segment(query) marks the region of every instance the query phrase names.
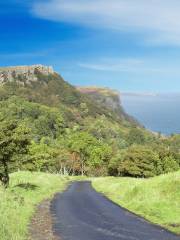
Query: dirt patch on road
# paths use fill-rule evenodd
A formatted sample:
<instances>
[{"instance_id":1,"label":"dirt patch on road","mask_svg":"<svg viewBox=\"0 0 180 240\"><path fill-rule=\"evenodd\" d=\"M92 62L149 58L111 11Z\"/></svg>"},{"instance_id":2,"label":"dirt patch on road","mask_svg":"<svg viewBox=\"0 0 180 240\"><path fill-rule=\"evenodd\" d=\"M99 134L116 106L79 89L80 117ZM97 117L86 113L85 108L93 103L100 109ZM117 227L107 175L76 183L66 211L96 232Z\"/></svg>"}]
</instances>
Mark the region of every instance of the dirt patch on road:
<instances>
[{"instance_id":1,"label":"dirt patch on road","mask_svg":"<svg viewBox=\"0 0 180 240\"><path fill-rule=\"evenodd\" d=\"M29 227L29 230L30 240L60 240L60 238L54 235L52 228L53 221L53 217L50 210L50 200L45 200L47 201L42 202L37 208L36 212L31 221L31 223Z\"/></svg>"}]
</instances>

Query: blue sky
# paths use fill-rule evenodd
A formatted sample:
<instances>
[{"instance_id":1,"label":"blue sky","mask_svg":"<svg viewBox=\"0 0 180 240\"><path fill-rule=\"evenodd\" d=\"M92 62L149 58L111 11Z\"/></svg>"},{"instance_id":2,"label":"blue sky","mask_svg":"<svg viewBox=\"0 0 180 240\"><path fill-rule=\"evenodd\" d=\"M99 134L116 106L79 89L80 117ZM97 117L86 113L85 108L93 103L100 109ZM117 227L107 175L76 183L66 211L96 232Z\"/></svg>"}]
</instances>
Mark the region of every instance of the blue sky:
<instances>
[{"instance_id":1,"label":"blue sky","mask_svg":"<svg viewBox=\"0 0 180 240\"><path fill-rule=\"evenodd\" d=\"M65 79L75 85L90 85L105 86L124 91L159 92L180 92L180 0L153 0L149 1L141 0L36 0L1 0L0 5L0 65L4 66L11 65L23 65L40 63L54 66L55 70L61 74Z\"/></svg>"}]
</instances>

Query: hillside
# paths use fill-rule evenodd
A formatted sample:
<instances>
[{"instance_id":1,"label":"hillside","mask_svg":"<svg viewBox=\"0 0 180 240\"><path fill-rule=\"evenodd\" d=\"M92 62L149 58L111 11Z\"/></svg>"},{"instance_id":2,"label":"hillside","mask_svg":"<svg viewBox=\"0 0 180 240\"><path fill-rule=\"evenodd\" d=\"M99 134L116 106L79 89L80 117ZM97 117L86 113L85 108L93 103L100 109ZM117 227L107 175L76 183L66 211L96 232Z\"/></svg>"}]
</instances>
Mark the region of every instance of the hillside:
<instances>
[{"instance_id":1,"label":"hillside","mask_svg":"<svg viewBox=\"0 0 180 240\"><path fill-rule=\"evenodd\" d=\"M72 115L73 120L79 121L83 115L83 111L87 111L87 115L94 117L97 117L103 114L111 120L120 121L122 125L124 120L132 123L137 124L136 122L129 118L127 114L123 111L119 103L119 99L116 103L116 113L112 104L110 107L110 102L112 102L114 96L108 97L110 96L104 97L105 102L101 101L97 98L93 99L85 94L79 91L74 87L63 80L63 79L59 74L55 73L52 67L50 67L39 65L35 65L33 66L24 66L4 68L0 68L0 81L1 85L0 90L0 98L1 100L5 99L10 96L14 95L22 97L30 101L43 104L52 107L60 107L63 112L63 109L66 115Z\"/></svg>"},{"instance_id":2,"label":"hillside","mask_svg":"<svg viewBox=\"0 0 180 240\"><path fill-rule=\"evenodd\" d=\"M166 141L160 138L143 128L133 119L126 114L122 108L118 93L109 89L97 88L76 88L68 83L50 67L39 65L32 66L24 66L0 68L1 81L0 86L0 137L3 143L1 151L9 156L1 159L0 172L0 178L4 179L6 164L6 159L11 162L8 167L10 173L19 169L46 171L51 171L71 174L75 175L84 174L97 176L102 175L123 175L143 177L151 177L165 172L177 170L179 167L179 142L171 144L173 140ZM26 144L28 145L26 154L22 151L16 151L20 147L16 144ZM6 149L10 141L12 143L11 148ZM20 136L17 140L17 135Z\"/></svg>"}]
</instances>

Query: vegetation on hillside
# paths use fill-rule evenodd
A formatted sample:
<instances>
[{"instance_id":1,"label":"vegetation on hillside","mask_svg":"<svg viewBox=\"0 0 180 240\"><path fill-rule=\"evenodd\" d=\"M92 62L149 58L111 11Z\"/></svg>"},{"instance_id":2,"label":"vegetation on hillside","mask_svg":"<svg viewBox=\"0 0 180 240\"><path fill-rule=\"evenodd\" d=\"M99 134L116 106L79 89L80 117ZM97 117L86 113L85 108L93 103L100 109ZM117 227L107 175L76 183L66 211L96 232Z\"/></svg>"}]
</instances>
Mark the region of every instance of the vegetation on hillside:
<instances>
[{"instance_id":1,"label":"vegetation on hillside","mask_svg":"<svg viewBox=\"0 0 180 240\"><path fill-rule=\"evenodd\" d=\"M180 135L175 135L168 138L155 135L143 128L132 118L126 114L120 104L118 95L106 89L97 90L91 94L80 91L66 82L58 74L43 75L36 70L37 81L27 83L21 74L15 81L7 82L0 86L0 180L6 188L9 183L9 173L18 172L10 175L10 186L6 189L0 185L0 239L6 240L25 239L28 223L33 213L35 205L44 199L50 197L57 191L62 190L67 182L66 178L61 178L57 175L51 175L46 173L59 173L65 175L112 176L126 176L146 178L174 171L180 168ZM157 220L159 214L155 207L162 206L166 210L170 205L171 198L167 197L167 202L158 202L152 198L153 212L151 212L151 205L142 199L142 204L150 208L149 213L146 207L142 208L143 213L139 212L141 208L138 197L140 192L149 198L150 190L156 189L156 180L137 180L125 179L118 180L117 185L125 184L122 192L123 196L121 203L151 220L159 222L163 225L167 225L169 229L178 229L179 219L176 215L176 207L171 206L171 210L175 212L173 216L174 220L167 215L167 219L163 214L162 221ZM179 195L178 181L175 174L171 176L175 179L170 185L173 189L167 188L165 183L163 192L158 193L165 198L171 191L174 203ZM103 190L105 185L107 191L111 193L111 186L117 182L113 177L96 181L99 190ZM157 194L159 190L159 186L164 178L157 178ZM131 206L125 204L135 196ZM174 189L178 190L177 195L173 193ZM142 190L143 185L147 187ZM17 225L17 221L22 223Z\"/></svg>"},{"instance_id":2,"label":"vegetation on hillside","mask_svg":"<svg viewBox=\"0 0 180 240\"><path fill-rule=\"evenodd\" d=\"M119 100L116 94L112 93L112 101L111 98L111 91L99 91L97 97L92 98L89 94L82 93L66 82L58 74L51 74L47 76L40 73L36 72L38 79L36 82L19 84L19 82L13 81L0 86L0 126L1 130L0 139L0 180L8 179L7 173L22 170L53 172L74 175L105 176L109 175L120 176L149 177L176 170L180 167L180 145L179 136L173 136L170 138L161 138L144 129L125 113L120 105ZM108 94L108 98L107 103L105 100Z\"/></svg>"},{"instance_id":3,"label":"vegetation on hillside","mask_svg":"<svg viewBox=\"0 0 180 240\"><path fill-rule=\"evenodd\" d=\"M180 234L180 201L179 203L180 195L180 171L176 172L167 174L152 178L148 179L122 178L109 177L103 178L97 178L93 180L93 185L96 190L101 192L116 203L122 206L139 215L144 217L152 222L160 225L176 233Z\"/></svg>"}]
</instances>

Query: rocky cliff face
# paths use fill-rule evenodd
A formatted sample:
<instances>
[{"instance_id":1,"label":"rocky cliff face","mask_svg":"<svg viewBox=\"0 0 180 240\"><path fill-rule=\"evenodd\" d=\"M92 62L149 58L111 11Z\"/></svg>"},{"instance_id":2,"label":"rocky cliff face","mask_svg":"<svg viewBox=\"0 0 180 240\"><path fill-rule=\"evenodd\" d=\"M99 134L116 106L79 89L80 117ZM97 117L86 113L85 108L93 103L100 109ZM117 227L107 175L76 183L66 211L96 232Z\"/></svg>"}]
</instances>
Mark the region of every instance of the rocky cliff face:
<instances>
[{"instance_id":1,"label":"rocky cliff face","mask_svg":"<svg viewBox=\"0 0 180 240\"><path fill-rule=\"evenodd\" d=\"M0 84L4 84L3 83L15 81L21 83L23 86L26 82L27 83L33 82L38 80L37 76L37 73L41 73L45 75L52 74L55 72L51 66L37 65L33 65L31 66L18 66L4 67L0 67Z\"/></svg>"},{"instance_id":2,"label":"rocky cliff face","mask_svg":"<svg viewBox=\"0 0 180 240\"><path fill-rule=\"evenodd\" d=\"M118 91L113 90L106 88L88 87L77 87L77 88L80 92L88 95L101 104L114 110L120 109L121 107L120 96Z\"/></svg>"},{"instance_id":3,"label":"rocky cliff face","mask_svg":"<svg viewBox=\"0 0 180 240\"><path fill-rule=\"evenodd\" d=\"M77 90L84 94L88 95L90 98L99 104L103 107L105 107L111 111L112 111L122 119L124 119L136 125L139 125L139 123L133 118L127 114L126 113L123 108L121 102L120 98L120 94L119 92L108 88L90 87L77 87Z\"/></svg>"}]
</instances>

